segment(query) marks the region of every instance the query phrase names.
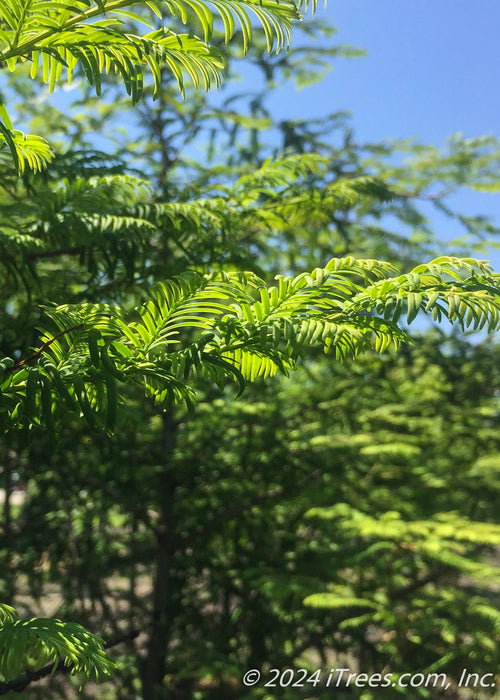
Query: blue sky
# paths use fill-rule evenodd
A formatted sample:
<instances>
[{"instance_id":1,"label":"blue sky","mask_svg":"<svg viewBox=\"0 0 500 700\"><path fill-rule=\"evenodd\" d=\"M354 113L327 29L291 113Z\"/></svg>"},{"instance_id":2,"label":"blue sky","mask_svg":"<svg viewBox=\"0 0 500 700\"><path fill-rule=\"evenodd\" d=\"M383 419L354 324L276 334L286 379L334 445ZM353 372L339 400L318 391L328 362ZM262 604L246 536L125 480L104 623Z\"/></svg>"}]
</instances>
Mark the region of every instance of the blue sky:
<instances>
[{"instance_id":1,"label":"blue sky","mask_svg":"<svg viewBox=\"0 0 500 700\"><path fill-rule=\"evenodd\" d=\"M317 18L324 18L340 30L336 40L363 48L368 52L367 57L354 60L337 61L335 69L322 84L306 90L298 101L291 99L286 108L303 117L305 109L315 115L347 108L353 112L355 126L360 138L379 140L384 138L416 136L424 142L442 144L450 133L460 131L469 137L492 133L500 137L500 93L498 86L500 63L500 3L495 0L330 0L326 8L318 7Z\"/></svg>"},{"instance_id":2,"label":"blue sky","mask_svg":"<svg viewBox=\"0 0 500 700\"><path fill-rule=\"evenodd\" d=\"M344 109L351 111L356 142L379 141L386 139L415 137L418 141L444 147L450 134L459 132L468 138L485 135L500 137L500 92L498 88L500 65L500 1L493 0L329 0L327 7L318 6L316 17L324 19L340 31L333 41L352 45L366 50L367 56L355 59L336 59L333 71L319 84L297 91L291 86L284 87L273 99L273 111L280 111L288 118L316 117ZM500 225L500 194L461 193L461 209L468 215L484 214ZM448 220L436 221L435 226L439 237L452 238L461 233ZM500 270L500 252L492 251L490 258L496 269Z\"/></svg>"}]
</instances>

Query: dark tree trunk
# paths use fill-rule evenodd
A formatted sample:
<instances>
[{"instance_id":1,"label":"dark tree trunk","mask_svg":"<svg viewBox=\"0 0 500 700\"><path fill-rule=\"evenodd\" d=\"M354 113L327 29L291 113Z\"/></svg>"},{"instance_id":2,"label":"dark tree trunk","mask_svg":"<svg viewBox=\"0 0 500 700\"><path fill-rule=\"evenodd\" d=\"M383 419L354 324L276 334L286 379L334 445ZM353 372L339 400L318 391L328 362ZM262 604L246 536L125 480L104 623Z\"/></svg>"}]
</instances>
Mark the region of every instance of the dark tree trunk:
<instances>
[{"instance_id":1,"label":"dark tree trunk","mask_svg":"<svg viewBox=\"0 0 500 700\"><path fill-rule=\"evenodd\" d=\"M3 593L5 600L11 604L15 602L14 598L16 589L15 582L15 574L13 570L12 561L13 553L16 549L13 545L13 530L12 507L11 500L14 489L14 482L13 477L19 462L17 453L10 448L6 453L4 460L3 471L4 490L5 494L3 508L3 535L2 540L3 560L2 564L4 589Z\"/></svg>"},{"instance_id":2,"label":"dark tree trunk","mask_svg":"<svg viewBox=\"0 0 500 700\"><path fill-rule=\"evenodd\" d=\"M172 617L175 613L173 602L172 558L175 551L175 538L173 524L173 508L177 483L172 464L171 456L175 448L177 436L177 425L171 411L163 415L163 464L158 476L159 502L159 516L156 534L155 569L153 587L153 606L145 657L141 660L141 675L143 698L147 700L158 700L170 697L168 688L163 685L166 672L166 660L171 634Z\"/></svg>"}]
</instances>

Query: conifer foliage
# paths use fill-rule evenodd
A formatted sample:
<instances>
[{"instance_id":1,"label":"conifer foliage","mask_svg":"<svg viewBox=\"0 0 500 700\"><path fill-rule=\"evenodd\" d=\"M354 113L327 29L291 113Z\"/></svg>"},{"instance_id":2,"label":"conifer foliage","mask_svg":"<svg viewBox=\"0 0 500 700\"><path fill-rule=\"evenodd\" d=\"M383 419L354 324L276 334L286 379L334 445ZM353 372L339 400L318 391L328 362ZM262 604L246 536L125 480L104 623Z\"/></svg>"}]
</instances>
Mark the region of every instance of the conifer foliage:
<instances>
[{"instance_id":1,"label":"conifer foliage","mask_svg":"<svg viewBox=\"0 0 500 700\"><path fill-rule=\"evenodd\" d=\"M464 328L496 328L500 303L496 274L483 262L465 259L439 258L404 275L393 276L393 265L372 260L356 260L348 257L333 259L324 267L293 277L279 276L271 287L255 275L229 272L201 275L193 271L152 287L148 294L150 299L129 316L116 304L71 304L45 310L54 330L40 332L40 345L31 355L17 362L9 358L2 359L2 386L3 416L6 429L36 425L52 428L60 407L81 414L94 429L113 430L119 396L119 384L129 381L143 386L145 394L167 408L182 400L192 407L194 396L189 380L193 373L222 386L229 378L238 381L242 390L245 381L289 371L307 347L321 345L341 359L371 348L381 351L409 339L397 323L404 310L410 323L420 311L458 323Z\"/></svg>"},{"instance_id":2,"label":"conifer foliage","mask_svg":"<svg viewBox=\"0 0 500 700\"><path fill-rule=\"evenodd\" d=\"M320 350L341 362L372 351L383 353L411 342L406 328L421 313L466 329L494 331L499 325L500 279L485 261L443 255L402 272L393 263L347 255L318 261L313 269L268 278L253 260L241 231L259 246L265 237L278 236L285 222L288 232L310 220L371 201L390 203L405 196L376 176L340 177L323 188L322 178L330 164L320 156L304 153L264 161L250 174L236 175L223 185L212 185L181 201L162 201L149 182L119 167L113 174L105 167L60 173L47 140L15 130L4 101L0 103L1 156L5 165L0 203L0 264L5 275L2 352L0 359L0 428L5 435L56 435L73 420L96 436L114 436L121 409L131 395L141 395L166 425L175 411L194 410L199 394L235 383L239 391L258 379L291 372L306 355ZM92 0L8 0L0 5L0 63L11 71L28 62L32 79L48 84L50 91L77 72L99 96L105 75L115 73L135 103L142 98L146 74L152 78L152 97L158 96L165 71L170 72L182 93L186 79L207 89L220 82L223 66L222 54L212 43L215 15L222 24L225 41L231 40L238 24L244 51L252 39L251 11L263 29L268 51L288 45L292 21L301 17L294 3L269 0L158 1ZM114 664L105 656L101 640L72 623L38 619L20 621L11 607L0 608L0 672L7 681L24 667L62 658L85 677L109 674ZM409 523L398 517L372 518L350 505L312 509L306 518L328 522L342 516L343 535L364 542L368 535L390 548L393 539L421 549L423 557L433 557L421 541L432 534L446 540L446 532L467 522L457 517ZM164 676L168 603L155 601L161 608L142 670L145 691L156 692ZM374 622L387 611L370 590L351 595L346 588L311 594L305 605L332 608L353 605L370 609L362 621ZM170 14L201 28L202 37L177 33L167 28ZM498 542L498 531L475 526L470 530L480 544ZM14 323L25 312L33 322L25 338L17 339ZM460 569L453 543L442 551L440 563ZM169 551L161 539L167 530L154 526L159 558ZM165 490L162 509L174 490L168 472L161 484ZM129 27L146 21L148 31L137 33ZM474 613L490 611L480 603ZM307 183L307 197L299 191Z\"/></svg>"},{"instance_id":3,"label":"conifer foliage","mask_svg":"<svg viewBox=\"0 0 500 700\"><path fill-rule=\"evenodd\" d=\"M9 679L19 676L26 668L27 660L34 659L38 665L51 661L56 664L62 661L66 666L72 665L71 672L79 674L83 678L98 678L112 674L114 664L104 652L102 640L86 631L81 625L48 618L21 620L13 608L6 605L0 605L0 667L2 677ZM8 688L8 684L0 683L0 694L4 694L4 685Z\"/></svg>"},{"instance_id":4,"label":"conifer foliage","mask_svg":"<svg viewBox=\"0 0 500 700\"><path fill-rule=\"evenodd\" d=\"M63 75L70 85L76 67L82 69L89 84L100 94L102 74L112 71L119 75L133 101L137 102L141 98L145 70L152 75L156 91L160 85L162 68L167 67L174 75L182 92L185 76L207 89L221 81L223 63L220 53L209 43L214 31L214 14L206 3L188 0L166 2L155 0L139 3L128 0L72 0L65 2L47 2L43 0L6 0L0 8L0 61L13 72L19 63L30 61L32 78L40 77L52 90ZM265 30L269 50L282 48L289 42L292 20L301 18L293 2L261 2L230 0L210 4L222 20L226 42L233 36L236 18L241 28L244 47L248 48L252 35L252 24L247 10L251 10ZM50 148L46 141L34 135L26 135L13 128L5 103L0 102L0 132L2 140L8 146L18 170L23 173L26 164L35 171L43 168L51 158ZM184 22L195 19L203 32L203 40L192 34L177 34L164 26L165 14L177 16ZM128 32L126 24L131 18L152 30L137 36ZM132 11L138 4L149 10L149 22ZM154 29L153 22L161 22L161 29Z\"/></svg>"}]
</instances>

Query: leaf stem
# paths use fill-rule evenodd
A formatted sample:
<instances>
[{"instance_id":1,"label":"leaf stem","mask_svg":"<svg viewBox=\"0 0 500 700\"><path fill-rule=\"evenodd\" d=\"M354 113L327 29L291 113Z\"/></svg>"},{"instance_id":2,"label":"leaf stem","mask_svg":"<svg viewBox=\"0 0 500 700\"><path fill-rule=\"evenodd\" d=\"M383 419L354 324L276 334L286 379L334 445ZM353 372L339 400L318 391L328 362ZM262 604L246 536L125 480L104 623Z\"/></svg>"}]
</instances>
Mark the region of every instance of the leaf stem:
<instances>
[{"instance_id":1,"label":"leaf stem","mask_svg":"<svg viewBox=\"0 0 500 700\"><path fill-rule=\"evenodd\" d=\"M107 12L112 12L117 10L135 4L130 0L114 0L114 1L103 5L104 9L98 5L71 17L65 22L59 26L58 31L62 32L81 22L104 14ZM0 53L0 62L16 56L22 56L27 54L34 50L40 42L54 35L55 31L53 27L45 31L38 34L33 38L20 44L17 44L21 22L16 31L13 45L11 45L10 50Z\"/></svg>"},{"instance_id":2,"label":"leaf stem","mask_svg":"<svg viewBox=\"0 0 500 700\"><path fill-rule=\"evenodd\" d=\"M27 358L24 359L15 364L8 367L4 370L4 375L11 373L27 364L30 364L37 361L48 347L59 338L73 331L84 329L84 324L79 324L62 331L55 336L51 338L40 347L37 351Z\"/></svg>"}]
</instances>

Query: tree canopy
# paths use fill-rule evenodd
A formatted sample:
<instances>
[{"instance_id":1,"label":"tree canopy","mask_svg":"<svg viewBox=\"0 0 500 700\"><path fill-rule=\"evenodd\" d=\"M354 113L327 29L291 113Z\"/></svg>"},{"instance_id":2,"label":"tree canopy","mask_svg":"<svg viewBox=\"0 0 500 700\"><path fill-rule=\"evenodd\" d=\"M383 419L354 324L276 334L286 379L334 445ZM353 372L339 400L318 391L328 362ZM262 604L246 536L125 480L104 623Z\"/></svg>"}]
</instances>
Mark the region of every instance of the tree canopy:
<instances>
[{"instance_id":1,"label":"tree canopy","mask_svg":"<svg viewBox=\"0 0 500 700\"><path fill-rule=\"evenodd\" d=\"M37 137L13 129L7 97L1 105L0 259L4 280L0 318L0 418L3 435L3 598L29 611L54 584L62 601L57 614L78 624L39 617L19 621L13 608L1 607L0 668L6 693L19 671L62 658L85 677L107 675L113 668L100 640L81 626L128 641L113 697L266 697L262 687L248 695L239 680L243 667L311 666L315 658L356 658L360 673L387 665L400 674L412 663L428 670L444 668L454 682L468 657L486 672L498 661L498 619L491 584L498 570L485 556L500 540L494 504L497 493L496 385L496 345L428 335L413 346L408 327L418 316L448 321L464 331L497 330L500 304L499 278L486 261L441 251L418 204L430 201L460 223L471 236L495 232L491 225L448 209L447 195L462 185L494 189L499 148L493 138L451 142L449 154L398 144L415 154L410 166L395 166L393 146L359 147L345 128L341 148L324 140L324 125L279 123L283 147L270 153L258 130L265 118L264 97L250 99L250 114L213 106L190 92L188 103L180 103L172 91L217 85L233 39L254 55L268 81L276 71L303 73L292 52L279 63L261 53L286 47L299 10L289 2L52 2L11 0L0 7L0 62L13 73L10 94L78 79L98 95L91 103L111 115L102 87L124 85L154 147L130 144L130 155L105 153L85 145L85 120L75 117L75 143L50 148L50 129L61 117L50 112ZM211 133L204 164L184 160L180 148L204 128ZM17 512L10 503L16 477L24 483L27 497ZM386 216L413 230L411 237L385 229ZM202 37L178 32L175 18L201 30ZM140 154L146 172L138 172L130 162ZM16 602L16 582L28 595ZM250 20L250 10L263 30L260 35ZM135 648L130 645L138 630L144 636ZM222 142L220 162L210 163Z\"/></svg>"}]
</instances>

